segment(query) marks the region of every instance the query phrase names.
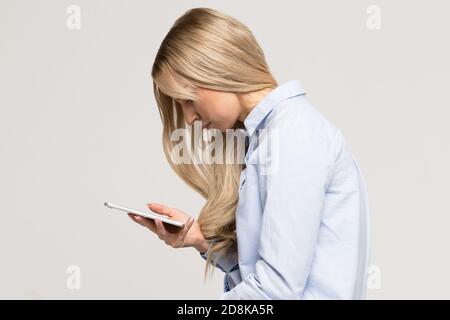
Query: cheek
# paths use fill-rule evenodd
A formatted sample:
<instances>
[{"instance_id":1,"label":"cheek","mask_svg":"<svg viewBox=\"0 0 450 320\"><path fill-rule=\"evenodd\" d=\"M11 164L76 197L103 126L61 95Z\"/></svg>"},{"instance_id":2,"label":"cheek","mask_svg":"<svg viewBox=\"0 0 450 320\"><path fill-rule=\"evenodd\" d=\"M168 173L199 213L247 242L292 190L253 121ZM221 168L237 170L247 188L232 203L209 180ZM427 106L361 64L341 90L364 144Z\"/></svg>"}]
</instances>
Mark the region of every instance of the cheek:
<instances>
[{"instance_id":1,"label":"cheek","mask_svg":"<svg viewBox=\"0 0 450 320\"><path fill-rule=\"evenodd\" d=\"M212 109L213 109L214 113L211 119L214 123L216 121L228 126L231 127L233 126L239 115L239 105L237 99L231 96L226 96L216 100Z\"/></svg>"}]
</instances>

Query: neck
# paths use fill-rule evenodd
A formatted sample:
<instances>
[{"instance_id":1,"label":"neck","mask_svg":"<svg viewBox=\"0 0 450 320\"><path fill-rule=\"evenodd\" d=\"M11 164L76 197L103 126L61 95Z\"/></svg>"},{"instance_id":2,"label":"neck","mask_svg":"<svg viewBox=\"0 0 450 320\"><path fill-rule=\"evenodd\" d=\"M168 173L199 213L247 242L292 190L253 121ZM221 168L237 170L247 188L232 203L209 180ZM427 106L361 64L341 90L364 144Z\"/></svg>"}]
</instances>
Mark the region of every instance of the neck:
<instances>
[{"instance_id":1,"label":"neck","mask_svg":"<svg viewBox=\"0 0 450 320\"><path fill-rule=\"evenodd\" d=\"M241 108L241 112L238 119L243 123L245 119L248 115L253 109L267 94L273 90L273 88L266 88L266 89L238 94L238 98L240 102Z\"/></svg>"}]
</instances>

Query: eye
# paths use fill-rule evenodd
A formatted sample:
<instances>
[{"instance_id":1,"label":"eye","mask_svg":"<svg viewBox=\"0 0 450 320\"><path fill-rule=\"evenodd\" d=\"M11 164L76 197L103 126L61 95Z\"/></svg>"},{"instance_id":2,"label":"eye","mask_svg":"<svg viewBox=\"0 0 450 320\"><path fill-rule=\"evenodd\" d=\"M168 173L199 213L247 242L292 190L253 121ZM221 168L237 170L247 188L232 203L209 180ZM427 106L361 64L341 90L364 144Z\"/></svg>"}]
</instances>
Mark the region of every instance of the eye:
<instances>
[{"instance_id":1,"label":"eye","mask_svg":"<svg viewBox=\"0 0 450 320\"><path fill-rule=\"evenodd\" d=\"M193 102L193 100L187 99L186 102L186 104L192 104Z\"/></svg>"}]
</instances>

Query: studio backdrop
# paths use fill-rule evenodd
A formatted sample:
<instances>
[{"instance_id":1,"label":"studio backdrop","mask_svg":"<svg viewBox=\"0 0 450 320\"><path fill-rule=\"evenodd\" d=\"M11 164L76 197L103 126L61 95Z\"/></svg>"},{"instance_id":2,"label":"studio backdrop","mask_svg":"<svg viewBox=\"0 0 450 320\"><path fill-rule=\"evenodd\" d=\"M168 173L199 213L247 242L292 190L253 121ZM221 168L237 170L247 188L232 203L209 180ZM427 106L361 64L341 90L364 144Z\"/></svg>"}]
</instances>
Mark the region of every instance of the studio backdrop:
<instances>
[{"instance_id":1,"label":"studio backdrop","mask_svg":"<svg viewBox=\"0 0 450 320\"><path fill-rule=\"evenodd\" d=\"M109 201L145 211L149 202L165 203L196 217L206 201L178 177L167 163L162 147L162 125L152 88L151 67L162 40L175 20L191 7L210 7L231 15L249 26L264 51L270 67L279 84L294 79L300 80L310 101L343 132L362 170L368 188L371 216L371 253L367 287L367 299L426 298L449 298L450 272L449 242L450 205L448 200L450 116L450 98L448 92L450 73L449 19L450 5L447 1L364 1L186 1L48 0L42 1L0 0L0 298L7 299L216 299L223 291L223 273L217 268L211 281L203 282L205 261L194 248L171 248L146 229L138 226L125 215L106 208L104 202Z\"/></svg>"}]
</instances>

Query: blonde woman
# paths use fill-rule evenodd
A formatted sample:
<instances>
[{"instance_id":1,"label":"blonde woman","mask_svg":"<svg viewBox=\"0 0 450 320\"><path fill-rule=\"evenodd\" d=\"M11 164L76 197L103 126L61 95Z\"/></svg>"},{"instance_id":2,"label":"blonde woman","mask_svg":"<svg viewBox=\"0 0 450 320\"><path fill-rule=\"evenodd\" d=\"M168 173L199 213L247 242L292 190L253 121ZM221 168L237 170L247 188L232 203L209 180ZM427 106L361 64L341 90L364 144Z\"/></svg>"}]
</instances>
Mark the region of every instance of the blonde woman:
<instances>
[{"instance_id":1,"label":"blonde woman","mask_svg":"<svg viewBox=\"0 0 450 320\"><path fill-rule=\"evenodd\" d=\"M198 220L180 210L158 203L148 203L149 210L186 223L183 229L172 228L158 220L151 220L128 213L134 221L148 228L167 244L175 248L194 247L205 260L205 280L210 268L219 267L224 273L224 291L218 299L361 299L365 297L367 268L369 263L368 202L366 186L359 168L340 130L327 120L307 99L304 89L297 79L278 84L267 66L263 52L249 29L233 17L209 8L194 8L184 13L174 24L162 42L152 68L153 88L163 126L163 147L168 162L181 179L203 196L206 202L198 216ZM187 148L196 144L195 130L200 130L200 137L216 137L207 141L211 144L224 141L213 151L216 160L232 155L232 161L188 161L195 155L186 148L180 162L180 140ZM227 138L232 138L232 148L222 148ZM187 132L182 139L173 139L180 130Z\"/></svg>"}]
</instances>

